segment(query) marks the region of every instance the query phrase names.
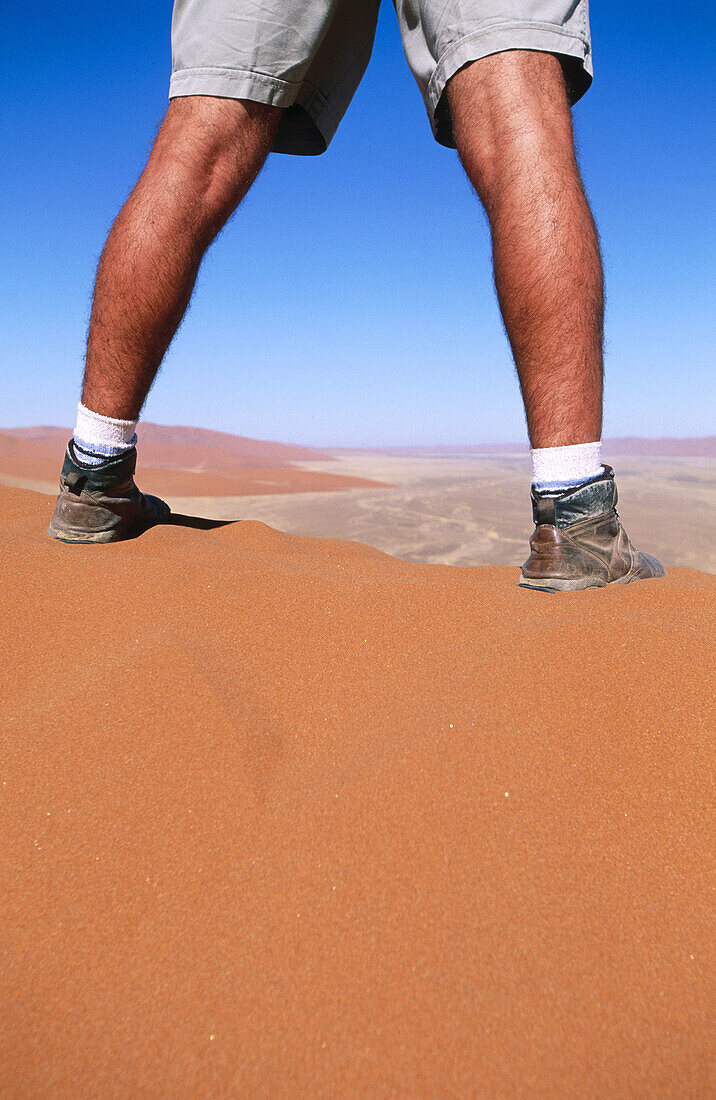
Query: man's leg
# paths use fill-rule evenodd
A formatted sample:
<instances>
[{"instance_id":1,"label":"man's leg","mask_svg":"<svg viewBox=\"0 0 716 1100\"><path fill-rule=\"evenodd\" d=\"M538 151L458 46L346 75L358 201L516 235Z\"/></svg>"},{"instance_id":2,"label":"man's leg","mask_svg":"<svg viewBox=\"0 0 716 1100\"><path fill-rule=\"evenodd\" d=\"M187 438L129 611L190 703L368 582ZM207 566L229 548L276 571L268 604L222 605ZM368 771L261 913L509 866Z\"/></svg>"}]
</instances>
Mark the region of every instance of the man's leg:
<instances>
[{"instance_id":1,"label":"man's leg","mask_svg":"<svg viewBox=\"0 0 716 1100\"><path fill-rule=\"evenodd\" d=\"M268 154L280 115L280 109L253 102L214 97L194 96L172 100L143 174L113 226L100 259L93 300L82 399L73 438L69 444L61 476L60 494L49 532L53 537L70 542L103 542L120 540L168 517L168 507L155 498L143 496L133 483L137 419L164 355L185 313L204 252L250 187Z\"/></svg>"},{"instance_id":2,"label":"man's leg","mask_svg":"<svg viewBox=\"0 0 716 1100\"><path fill-rule=\"evenodd\" d=\"M561 64L551 53L515 50L487 56L464 67L448 82L447 93L457 147L467 173L485 207L491 227L497 295L521 385L533 458L533 506L537 528L532 540L532 554L523 568L522 585L556 590L590 587L664 573L659 565L632 547L615 514L616 492L611 469L601 466L603 281L596 229L583 189L576 162L570 114Z\"/></svg>"},{"instance_id":3,"label":"man's leg","mask_svg":"<svg viewBox=\"0 0 716 1100\"><path fill-rule=\"evenodd\" d=\"M603 283L596 229L583 189L575 159L570 113L560 61L551 54L516 50L488 56L458 71L447 87L455 137L463 165L485 207L492 231L495 282L500 306L519 376L533 449L588 443L601 439Z\"/></svg>"},{"instance_id":4,"label":"man's leg","mask_svg":"<svg viewBox=\"0 0 716 1100\"><path fill-rule=\"evenodd\" d=\"M137 418L166 351L185 313L204 252L251 186L268 153L280 115L280 109L246 101L192 95L171 102L143 174L112 227L98 267L89 332L82 403L97 414L128 420Z\"/></svg>"}]
</instances>

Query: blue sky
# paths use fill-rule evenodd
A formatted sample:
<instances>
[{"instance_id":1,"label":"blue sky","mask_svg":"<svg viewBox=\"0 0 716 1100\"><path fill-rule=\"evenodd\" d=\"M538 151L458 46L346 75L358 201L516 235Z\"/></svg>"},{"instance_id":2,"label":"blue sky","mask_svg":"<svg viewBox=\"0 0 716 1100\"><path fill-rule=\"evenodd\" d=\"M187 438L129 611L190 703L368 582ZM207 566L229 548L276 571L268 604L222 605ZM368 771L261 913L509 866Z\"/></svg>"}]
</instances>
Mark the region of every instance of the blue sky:
<instances>
[{"instance_id":1,"label":"blue sky","mask_svg":"<svg viewBox=\"0 0 716 1100\"><path fill-rule=\"evenodd\" d=\"M250 195L205 260L192 307L146 405L145 419L210 427L260 438L324 445L461 444L524 439L522 405L492 290L487 227L454 153L434 144L420 96L402 54L393 6L384 0L373 58L359 90L327 154L312 159L273 155ZM2 154L6 181L0 224L3 293L0 297L0 361L4 383L0 425L72 424L78 395L94 268L111 222L141 170L164 111L170 64L169 40L170 0L72 0L60 5L43 1L30 5L7 5L3 18ZM714 432L713 50L701 4L633 0L629 5L592 3L595 84L574 110L582 170L600 229L607 276L607 377L605 435L702 435Z\"/></svg>"}]
</instances>

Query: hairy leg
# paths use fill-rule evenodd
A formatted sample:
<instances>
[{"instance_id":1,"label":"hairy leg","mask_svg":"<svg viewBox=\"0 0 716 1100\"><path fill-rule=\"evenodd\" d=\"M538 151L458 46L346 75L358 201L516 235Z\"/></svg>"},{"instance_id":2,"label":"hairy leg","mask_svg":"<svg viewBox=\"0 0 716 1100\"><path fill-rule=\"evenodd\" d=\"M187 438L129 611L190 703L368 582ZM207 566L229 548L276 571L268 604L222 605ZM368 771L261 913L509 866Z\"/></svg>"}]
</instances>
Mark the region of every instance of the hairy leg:
<instances>
[{"instance_id":1,"label":"hairy leg","mask_svg":"<svg viewBox=\"0 0 716 1100\"><path fill-rule=\"evenodd\" d=\"M488 214L492 235L495 283L502 315L519 376L531 445L537 449L597 441L601 436L602 397L603 278L596 229L576 165L570 113L560 61L551 54L522 50L499 53L479 60L459 71L448 84L447 91L456 141L462 163Z\"/></svg>"},{"instance_id":2,"label":"hairy leg","mask_svg":"<svg viewBox=\"0 0 716 1100\"><path fill-rule=\"evenodd\" d=\"M187 308L203 254L250 187L268 155L281 109L247 101L197 96L172 100L143 174L117 218L107 240L98 266L89 331L82 403L101 415L129 420L137 418L166 351Z\"/></svg>"}]
</instances>

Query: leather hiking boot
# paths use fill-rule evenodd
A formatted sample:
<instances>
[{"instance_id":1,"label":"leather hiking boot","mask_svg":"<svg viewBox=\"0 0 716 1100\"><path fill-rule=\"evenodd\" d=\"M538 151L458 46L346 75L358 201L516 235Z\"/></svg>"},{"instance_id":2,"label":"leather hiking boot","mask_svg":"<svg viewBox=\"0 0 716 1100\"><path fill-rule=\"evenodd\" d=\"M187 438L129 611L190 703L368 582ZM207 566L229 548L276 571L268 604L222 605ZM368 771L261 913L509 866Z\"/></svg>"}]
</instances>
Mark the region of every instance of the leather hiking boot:
<instances>
[{"instance_id":1,"label":"leather hiking boot","mask_svg":"<svg viewBox=\"0 0 716 1100\"><path fill-rule=\"evenodd\" d=\"M621 524L616 510L617 492L612 467L604 466L604 472L597 478L554 496L543 495L532 489L533 514L536 527L530 541L531 554L523 566L519 586L553 592L596 588L615 583L624 584L640 579L665 577L665 570L659 561L633 547Z\"/></svg>"},{"instance_id":2,"label":"leather hiking boot","mask_svg":"<svg viewBox=\"0 0 716 1100\"><path fill-rule=\"evenodd\" d=\"M170 507L159 498L142 494L135 485L133 478L137 456L135 448L97 467L82 466L75 460L73 443L70 439L60 477L60 492L48 532L52 538L69 543L105 543L125 540L136 536L151 526L165 522L170 514Z\"/></svg>"}]
</instances>

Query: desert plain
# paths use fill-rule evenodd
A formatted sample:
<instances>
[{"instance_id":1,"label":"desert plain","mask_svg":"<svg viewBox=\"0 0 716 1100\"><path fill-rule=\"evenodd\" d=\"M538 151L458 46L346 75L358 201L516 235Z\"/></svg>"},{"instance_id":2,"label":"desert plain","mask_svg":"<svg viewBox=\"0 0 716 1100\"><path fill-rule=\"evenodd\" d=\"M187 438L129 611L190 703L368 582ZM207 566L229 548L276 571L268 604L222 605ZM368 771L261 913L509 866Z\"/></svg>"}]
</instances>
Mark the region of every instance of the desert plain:
<instances>
[{"instance_id":1,"label":"desert plain","mask_svg":"<svg viewBox=\"0 0 716 1100\"><path fill-rule=\"evenodd\" d=\"M617 463L625 523L636 542L665 559L667 579L557 596L521 590L515 585L529 530L526 457L519 453L281 453L230 442L148 433L140 486L169 496L174 522L114 546L65 546L46 538L58 452L46 428L0 440L0 568L4 629L0 638L2 788L0 1057L2 1097L121 1097L706 1097L713 1093L713 511L713 456L623 453Z\"/></svg>"},{"instance_id":2,"label":"desert plain","mask_svg":"<svg viewBox=\"0 0 716 1100\"><path fill-rule=\"evenodd\" d=\"M408 561L428 564L475 565L520 565L526 556L532 524L529 502L529 460L526 445L359 450L312 448L253 440L201 429L175 428L141 423L139 482L145 490L165 497L175 511L211 519L258 520L289 533L359 541ZM716 437L679 440L616 439L605 444L604 458L618 471L619 512L635 544L673 564L716 573ZM54 495L68 428L34 428L0 431L0 483Z\"/></svg>"}]
</instances>

